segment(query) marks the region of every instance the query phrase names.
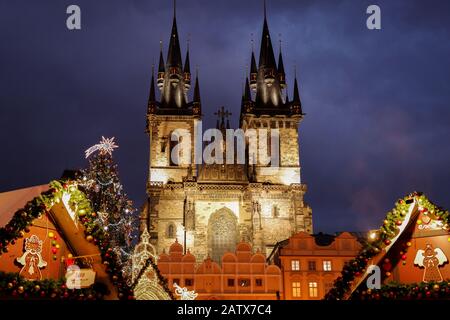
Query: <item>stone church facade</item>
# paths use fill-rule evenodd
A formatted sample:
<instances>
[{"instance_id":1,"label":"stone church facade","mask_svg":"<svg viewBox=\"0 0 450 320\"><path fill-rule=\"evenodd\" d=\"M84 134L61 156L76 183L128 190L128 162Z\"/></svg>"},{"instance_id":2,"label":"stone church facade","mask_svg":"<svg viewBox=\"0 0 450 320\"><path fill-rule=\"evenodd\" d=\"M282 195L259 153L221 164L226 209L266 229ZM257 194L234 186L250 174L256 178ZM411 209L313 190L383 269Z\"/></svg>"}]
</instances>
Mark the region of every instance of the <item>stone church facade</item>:
<instances>
[{"instance_id":1,"label":"stone church facade","mask_svg":"<svg viewBox=\"0 0 450 320\"><path fill-rule=\"evenodd\" d=\"M312 209L303 201L307 186L301 182L301 171L299 151L299 124L304 116L298 90L297 79L294 80L293 100L288 99L281 49L276 63L266 17L264 19L258 67L252 51L250 76L246 81L242 99L239 128L243 130L256 129L279 130L279 163L277 167L258 162L254 164L205 164L195 165L195 150L203 142L195 137L203 119L198 74L195 79L192 101L189 100L191 84L189 48L183 64L178 35L176 18L174 13L173 23L166 62L161 49L156 84L160 92L160 98L156 99L155 78L152 74L147 114L147 130L150 140L150 150L147 190L148 198L141 215L141 231L148 229L152 242L160 254L177 240L200 261L208 257L220 263L220 258L227 251L234 252L237 242L246 241L255 249L268 254L278 241L284 240L301 231L312 233ZM174 130L184 129L192 134L188 142L191 148L179 151L180 158L189 160L178 164L173 163L170 155L176 143L171 138ZM228 113L221 108L218 112L217 128L224 133L229 127ZM209 108L203 108L204 112L211 112Z\"/></svg>"}]
</instances>

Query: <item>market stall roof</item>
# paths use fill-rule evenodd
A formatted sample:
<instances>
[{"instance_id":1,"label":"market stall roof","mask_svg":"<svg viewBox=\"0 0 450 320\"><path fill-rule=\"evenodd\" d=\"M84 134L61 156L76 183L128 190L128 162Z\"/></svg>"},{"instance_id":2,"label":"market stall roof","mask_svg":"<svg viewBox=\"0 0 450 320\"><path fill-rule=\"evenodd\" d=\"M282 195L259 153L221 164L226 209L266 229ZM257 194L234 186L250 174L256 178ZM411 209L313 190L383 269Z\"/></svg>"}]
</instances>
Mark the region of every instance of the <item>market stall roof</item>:
<instances>
[{"instance_id":1,"label":"market stall roof","mask_svg":"<svg viewBox=\"0 0 450 320\"><path fill-rule=\"evenodd\" d=\"M0 193L0 227L4 227L11 219L16 211L24 207L27 202L38 196L43 192L49 190L49 184L45 184L41 185L25 188Z\"/></svg>"}]
</instances>

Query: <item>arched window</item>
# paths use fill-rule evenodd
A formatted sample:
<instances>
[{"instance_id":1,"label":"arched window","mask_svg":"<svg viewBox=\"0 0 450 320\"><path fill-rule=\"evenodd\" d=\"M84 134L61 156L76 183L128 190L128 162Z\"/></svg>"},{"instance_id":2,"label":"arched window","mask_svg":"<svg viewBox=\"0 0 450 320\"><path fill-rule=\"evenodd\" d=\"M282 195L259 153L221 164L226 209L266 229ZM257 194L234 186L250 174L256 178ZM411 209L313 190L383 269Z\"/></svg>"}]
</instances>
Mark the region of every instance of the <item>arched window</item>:
<instances>
[{"instance_id":1,"label":"arched window","mask_svg":"<svg viewBox=\"0 0 450 320\"><path fill-rule=\"evenodd\" d=\"M234 252L236 245L238 236L237 219L233 212L227 208L222 208L212 214L209 219L208 226L208 245L211 257L216 262L220 263L221 259L225 252Z\"/></svg>"},{"instance_id":2,"label":"arched window","mask_svg":"<svg viewBox=\"0 0 450 320\"><path fill-rule=\"evenodd\" d=\"M167 230L166 234L167 238L175 238L176 236L176 228L174 224L172 223L170 223L167 228Z\"/></svg>"}]
</instances>

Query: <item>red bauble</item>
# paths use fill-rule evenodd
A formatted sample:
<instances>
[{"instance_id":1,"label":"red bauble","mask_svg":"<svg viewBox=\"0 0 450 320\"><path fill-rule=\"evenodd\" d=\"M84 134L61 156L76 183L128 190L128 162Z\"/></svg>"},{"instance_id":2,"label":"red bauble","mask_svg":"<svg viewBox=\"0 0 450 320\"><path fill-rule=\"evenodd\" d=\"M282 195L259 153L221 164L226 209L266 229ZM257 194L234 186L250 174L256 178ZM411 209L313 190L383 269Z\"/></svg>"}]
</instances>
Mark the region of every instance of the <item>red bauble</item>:
<instances>
[{"instance_id":1,"label":"red bauble","mask_svg":"<svg viewBox=\"0 0 450 320\"><path fill-rule=\"evenodd\" d=\"M70 259L68 258L66 259L65 260L66 266L70 266L74 264L74 259Z\"/></svg>"},{"instance_id":2,"label":"red bauble","mask_svg":"<svg viewBox=\"0 0 450 320\"><path fill-rule=\"evenodd\" d=\"M387 238L384 242L385 245L389 245L391 242L392 241L388 239Z\"/></svg>"},{"instance_id":3,"label":"red bauble","mask_svg":"<svg viewBox=\"0 0 450 320\"><path fill-rule=\"evenodd\" d=\"M407 258L406 254L403 254L401 257L402 260L406 260Z\"/></svg>"},{"instance_id":4,"label":"red bauble","mask_svg":"<svg viewBox=\"0 0 450 320\"><path fill-rule=\"evenodd\" d=\"M389 262L383 264L383 269L386 271L390 271L392 267L392 264Z\"/></svg>"}]
</instances>

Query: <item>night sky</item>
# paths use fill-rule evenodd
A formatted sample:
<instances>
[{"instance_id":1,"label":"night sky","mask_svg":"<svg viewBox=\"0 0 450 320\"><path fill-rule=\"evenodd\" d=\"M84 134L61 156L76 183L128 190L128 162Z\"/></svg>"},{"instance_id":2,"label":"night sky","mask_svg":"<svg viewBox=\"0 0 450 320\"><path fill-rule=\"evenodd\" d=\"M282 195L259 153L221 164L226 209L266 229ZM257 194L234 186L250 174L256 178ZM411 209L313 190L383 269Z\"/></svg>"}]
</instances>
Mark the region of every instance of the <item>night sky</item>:
<instances>
[{"instance_id":1,"label":"night sky","mask_svg":"<svg viewBox=\"0 0 450 320\"><path fill-rule=\"evenodd\" d=\"M280 33L291 98L294 70L296 64L305 117L300 126L302 181L308 185L306 201L312 206L315 232L358 231L378 227L387 210L391 209L397 199L415 190L424 192L436 204L450 209L450 126L450 18L450 1L374 0L369 1L305 0L279 1L267 0L268 22L277 56ZM115 136L120 147L114 154L125 189L138 207L144 202L148 160L148 138L145 132L145 118L152 63L158 64L160 38L166 53L172 20L172 0L0 1L0 192L46 183L61 176L64 169L85 167L84 150L99 141L102 136ZM213 113L222 104L233 113L232 125L237 125L245 67L250 61L252 32L258 56L263 19L262 0L228 1L184 0L177 3L177 20L184 60L187 37L191 40L191 71L198 65L205 129L215 124ZM69 31L66 27L66 7L71 4L80 5L82 13L82 31ZM366 8L371 4L379 4L382 12L382 30L369 31L366 27Z\"/></svg>"}]
</instances>

